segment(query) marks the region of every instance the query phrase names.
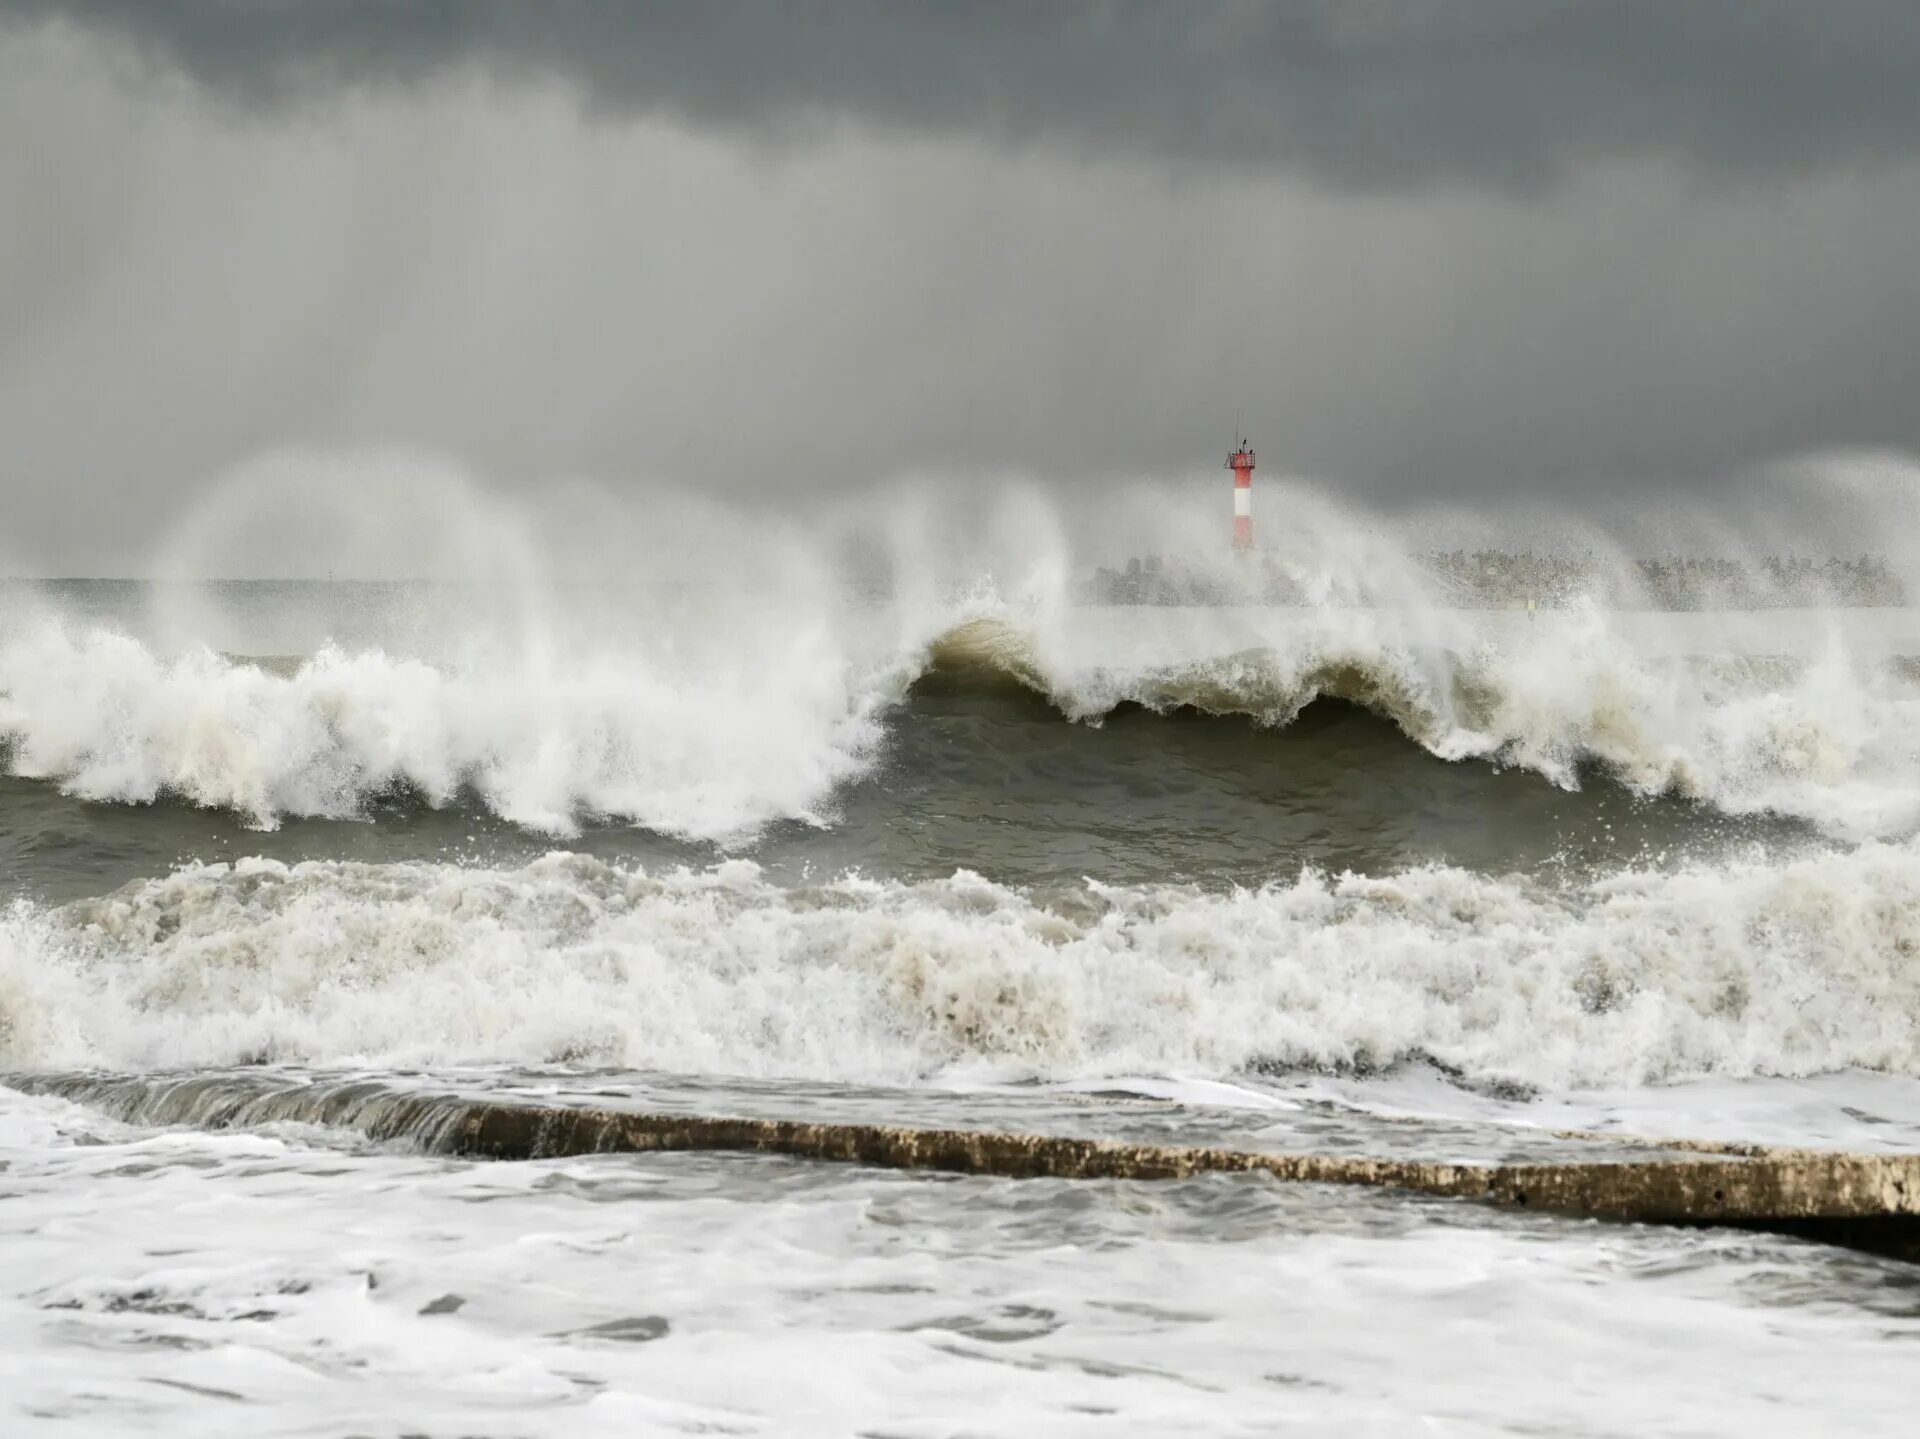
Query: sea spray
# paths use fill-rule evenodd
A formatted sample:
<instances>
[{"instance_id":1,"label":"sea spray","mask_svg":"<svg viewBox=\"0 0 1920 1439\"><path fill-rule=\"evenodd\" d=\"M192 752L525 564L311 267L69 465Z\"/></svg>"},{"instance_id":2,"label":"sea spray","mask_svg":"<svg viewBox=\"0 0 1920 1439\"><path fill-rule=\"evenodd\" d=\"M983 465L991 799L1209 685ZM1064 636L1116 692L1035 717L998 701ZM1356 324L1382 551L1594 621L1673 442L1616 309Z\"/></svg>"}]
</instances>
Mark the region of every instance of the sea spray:
<instances>
[{"instance_id":1,"label":"sea spray","mask_svg":"<svg viewBox=\"0 0 1920 1439\"><path fill-rule=\"evenodd\" d=\"M289 816L352 817L397 794L439 806L468 795L511 823L563 836L596 819L738 846L775 821L830 823L846 790L886 761L886 716L921 684L1030 690L1071 720L1097 724L1121 706L1193 711L1278 727L1323 697L1367 706L1439 759L1517 765L1571 788L1593 771L1641 796L1674 794L1734 815L1767 813L1808 821L1840 839L1905 837L1920 823L1920 688L1902 663L1906 611L1857 611L1844 627L1827 614L1660 616L1579 607L1540 618L1448 610L1050 608L977 589L913 617L886 605L798 610L746 607L552 649L539 659L476 643L452 659L328 645L312 656L259 664L196 647L172 654L122 633L47 618L0 637L0 740L11 773L51 781L83 799L145 803L164 797L234 811L263 827Z\"/></svg>"},{"instance_id":2,"label":"sea spray","mask_svg":"<svg viewBox=\"0 0 1920 1439\"><path fill-rule=\"evenodd\" d=\"M858 772L879 738L874 715L881 696L852 688L830 643L799 642L757 664L663 670L647 653L604 654L532 676L514 663L464 670L371 651L324 649L286 675L200 649L165 658L123 635L48 628L0 645L0 725L17 775L50 779L83 799L145 803L164 797L235 811L266 828L287 816L355 817L373 800L401 791L438 806L467 791L510 822L549 832L571 833L583 818L612 817L670 834L701 838L739 837L778 817L822 823L835 786Z\"/></svg>"}]
</instances>

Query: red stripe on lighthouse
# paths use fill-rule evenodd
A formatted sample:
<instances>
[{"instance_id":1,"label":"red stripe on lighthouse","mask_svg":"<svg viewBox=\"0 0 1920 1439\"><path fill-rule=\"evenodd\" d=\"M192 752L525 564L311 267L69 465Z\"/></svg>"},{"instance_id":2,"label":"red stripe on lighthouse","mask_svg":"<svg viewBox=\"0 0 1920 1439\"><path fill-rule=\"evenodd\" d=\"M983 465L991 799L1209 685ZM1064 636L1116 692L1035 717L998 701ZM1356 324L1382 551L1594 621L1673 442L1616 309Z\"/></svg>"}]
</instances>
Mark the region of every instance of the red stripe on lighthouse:
<instances>
[{"instance_id":1,"label":"red stripe on lighthouse","mask_svg":"<svg viewBox=\"0 0 1920 1439\"><path fill-rule=\"evenodd\" d=\"M1252 473L1255 467L1254 451L1243 444L1229 456L1226 466L1234 473L1234 501L1232 539L1232 547L1237 550L1251 549L1253 545L1251 498Z\"/></svg>"}]
</instances>

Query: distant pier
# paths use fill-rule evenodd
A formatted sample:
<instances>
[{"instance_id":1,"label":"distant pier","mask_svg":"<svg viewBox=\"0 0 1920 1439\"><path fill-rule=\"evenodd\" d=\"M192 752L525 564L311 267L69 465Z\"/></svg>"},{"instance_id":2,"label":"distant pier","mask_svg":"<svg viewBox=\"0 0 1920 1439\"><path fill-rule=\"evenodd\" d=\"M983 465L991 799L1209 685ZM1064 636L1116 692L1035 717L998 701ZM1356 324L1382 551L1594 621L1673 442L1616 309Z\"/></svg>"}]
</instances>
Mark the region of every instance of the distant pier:
<instances>
[{"instance_id":1,"label":"distant pier","mask_svg":"<svg viewBox=\"0 0 1920 1439\"><path fill-rule=\"evenodd\" d=\"M1893 607L1909 604L1908 586L1885 559L1877 556L1842 557L1767 556L1751 561L1671 556L1636 560L1486 549L1410 553L1407 572L1445 603L1463 608L1516 609L1556 607L1589 596L1606 608L1673 611ZM1236 548L1234 565L1223 565L1216 559L1153 555L1095 569L1081 584L1082 602L1113 605L1308 604L1304 575L1312 567L1296 557ZM1379 597L1389 603L1405 603L1406 594ZM1353 576L1360 588L1379 577Z\"/></svg>"}]
</instances>

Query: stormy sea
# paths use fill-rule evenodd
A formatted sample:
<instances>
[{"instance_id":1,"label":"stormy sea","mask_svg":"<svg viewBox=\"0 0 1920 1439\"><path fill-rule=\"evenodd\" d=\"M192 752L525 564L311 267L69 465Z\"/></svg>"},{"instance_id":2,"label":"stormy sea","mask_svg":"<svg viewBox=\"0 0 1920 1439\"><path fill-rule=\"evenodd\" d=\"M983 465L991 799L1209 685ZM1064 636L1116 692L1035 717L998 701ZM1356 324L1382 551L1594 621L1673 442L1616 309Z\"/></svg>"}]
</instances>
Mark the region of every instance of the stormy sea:
<instances>
[{"instance_id":1,"label":"stormy sea","mask_svg":"<svg viewBox=\"0 0 1920 1439\"><path fill-rule=\"evenodd\" d=\"M1282 597L1227 560L1205 601L1093 583L1071 565L953 576L740 573L570 581L14 581L0 599L0 1246L0 1367L19 1413L93 1433L768 1434L1144 1433L1911 1433L1920 1268L1871 1253L1763 1231L1661 1227L1245 1173L1076 1179L895 1169L756 1152L473 1154L446 1138L486 1102L1491 1163L1682 1139L1903 1152L1920 1147L1920 610L1777 594L1677 607L1592 588L1478 599L1413 562L1390 574L1376 556L1347 575L1303 574Z\"/></svg>"}]
</instances>

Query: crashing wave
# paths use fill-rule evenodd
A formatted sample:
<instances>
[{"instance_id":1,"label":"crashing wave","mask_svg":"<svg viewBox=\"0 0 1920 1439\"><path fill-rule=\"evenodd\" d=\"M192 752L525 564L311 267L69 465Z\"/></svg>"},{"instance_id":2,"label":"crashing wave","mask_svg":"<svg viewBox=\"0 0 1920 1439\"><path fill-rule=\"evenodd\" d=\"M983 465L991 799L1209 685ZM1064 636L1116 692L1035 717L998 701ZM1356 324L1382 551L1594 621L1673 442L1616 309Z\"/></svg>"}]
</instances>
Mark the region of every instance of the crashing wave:
<instances>
[{"instance_id":1,"label":"crashing wave","mask_svg":"<svg viewBox=\"0 0 1920 1439\"><path fill-rule=\"evenodd\" d=\"M1569 788L1594 768L1641 795L1674 793L1732 813L1773 813L1808 820L1845 839L1906 836L1920 823L1920 686L1888 653L1815 631L1782 652L1783 621L1767 616L1756 633L1629 633L1629 624L1675 623L1677 618L1562 611L1536 625L1511 615L1305 611L1132 612L1091 610L1022 617L992 606L910 627L841 633L825 623L788 635L781 616L750 644L728 635L652 636L649 644L533 664L479 661L456 664L329 647L291 668L236 661L204 649L168 656L124 635L46 625L0 642L0 744L13 774L50 780L83 799L142 803L165 797L235 811L266 827L286 816L359 816L378 798L401 791L438 806L469 794L509 822L566 835L590 818L627 822L678 837L741 843L776 820L831 823L838 791L872 772L885 751L886 715L921 687L1015 688L1042 696L1068 719L1096 724L1122 706L1193 710L1278 727L1321 697L1352 701L1385 716L1436 758L1520 765Z\"/></svg>"},{"instance_id":2,"label":"crashing wave","mask_svg":"<svg viewBox=\"0 0 1920 1439\"><path fill-rule=\"evenodd\" d=\"M879 693L853 691L835 653L802 642L769 671L717 665L667 672L635 656L609 655L541 668L438 665L372 650L350 653L328 647L288 672L197 650L168 658L123 635L49 627L0 647L0 730L14 775L51 780L82 799L143 803L166 797L237 812L265 828L285 817L356 817L376 798L401 790L438 807L467 793L513 824L564 835L594 817L627 820L670 835L707 839L739 838L778 818L826 824L834 788L861 772L880 742Z\"/></svg>"},{"instance_id":3,"label":"crashing wave","mask_svg":"<svg viewBox=\"0 0 1920 1439\"><path fill-rule=\"evenodd\" d=\"M1696 1076L1801 1075L1853 1067L1920 1076L1920 851L1872 842L1847 853L1737 860L1552 885L1435 866L1377 878L1309 872L1253 890L1085 884L1049 893L1001 886L967 873L917 884L852 877L782 888L747 860L656 874L558 853L519 869L258 860L194 867L61 908L18 903L0 922L0 1067L168 1068L276 1061L328 1064L560 1063L861 1082L1158 1074L1205 1077L1263 1068L1376 1068L1419 1055L1473 1078L1557 1087L1668 1082Z\"/></svg>"},{"instance_id":4,"label":"crashing wave","mask_svg":"<svg viewBox=\"0 0 1920 1439\"><path fill-rule=\"evenodd\" d=\"M1748 649L1646 654L1614 627L1619 617L1590 613L1557 617L1549 628L1508 626L1496 643L1468 628L1408 636L1382 626L1370 616L1295 623L1281 641L1198 658L1162 651L1130 666L1084 661L1001 617L973 618L943 633L928 650L932 672L949 682L1013 683L1044 697L1068 718L1095 724L1127 704L1158 712L1186 710L1283 727L1318 699L1335 699L1369 708L1440 760L1489 760L1532 770L1569 789L1593 768L1643 797L1671 793L1737 814L1772 813L1806 820L1845 838L1905 836L1920 823L1920 690L1903 668L1827 646L1785 656L1750 642Z\"/></svg>"}]
</instances>

